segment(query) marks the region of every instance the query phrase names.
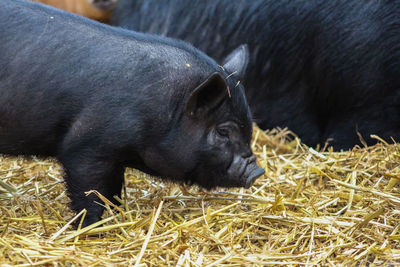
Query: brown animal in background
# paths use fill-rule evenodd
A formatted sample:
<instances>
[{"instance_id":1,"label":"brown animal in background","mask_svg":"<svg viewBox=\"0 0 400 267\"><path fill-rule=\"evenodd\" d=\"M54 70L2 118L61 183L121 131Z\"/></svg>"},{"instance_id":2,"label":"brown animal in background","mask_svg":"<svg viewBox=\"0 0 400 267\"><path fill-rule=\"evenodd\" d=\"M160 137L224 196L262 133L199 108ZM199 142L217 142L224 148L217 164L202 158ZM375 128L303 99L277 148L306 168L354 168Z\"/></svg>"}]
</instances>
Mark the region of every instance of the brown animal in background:
<instances>
[{"instance_id":1,"label":"brown animal in background","mask_svg":"<svg viewBox=\"0 0 400 267\"><path fill-rule=\"evenodd\" d=\"M33 0L31 1L40 2L70 12L103 22L108 22L113 6L116 2L116 0L105 0L107 1L101 0Z\"/></svg>"}]
</instances>

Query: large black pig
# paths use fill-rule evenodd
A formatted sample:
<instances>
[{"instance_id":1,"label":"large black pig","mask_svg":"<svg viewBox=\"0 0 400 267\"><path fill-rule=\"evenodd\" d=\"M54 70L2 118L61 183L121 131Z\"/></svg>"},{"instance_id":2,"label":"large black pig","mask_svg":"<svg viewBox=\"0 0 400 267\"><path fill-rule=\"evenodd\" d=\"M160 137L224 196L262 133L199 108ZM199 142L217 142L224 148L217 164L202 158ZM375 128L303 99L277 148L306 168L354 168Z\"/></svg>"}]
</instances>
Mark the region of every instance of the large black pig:
<instances>
[{"instance_id":1,"label":"large black pig","mask_svg":"<svg viewBox=\"0 0 400 267\"><path fill-rule=\"evenodd\" d=\"M370 134L376 134L389 141L392 136L399 142L400 131L400 1L318 0L234 0L191 0L120 0L112 17L113 24L140 31L160 34L185 40L219 60L223 59L237 44L248 43L251 58L244 82L249 103L255 120L261 128L288 127L301 137L305 143L312 146L323 144L330 138L335 149L346 149L360 143L359 132L368 144L375 143Z\"/></svg>"},{"instance_id":2,"label":"large black pig","mask_svg":"<svg viewBox=\"0 0 400 267\"><path fill-rule=\"evenodd\" d=\"M231 53L223 68L201 52L180 41L128 31L101 24L39 4L16 0L0 0L0 153L16 155L56 156L65 168L67 190L74 210L88 209L84 226L98 221L104 209L95 203L96 196L85 196L84 192L93 188L111 200L120 193L123 180L124 167L129 166L165 178L197 184L205 188L242 186L249 187L264 171L258 165L250 147L252 128L251 116L242 87L230 74L236 70L239 74L246 63L245 47L240 47Z\"/></svg>"}]
</instances>

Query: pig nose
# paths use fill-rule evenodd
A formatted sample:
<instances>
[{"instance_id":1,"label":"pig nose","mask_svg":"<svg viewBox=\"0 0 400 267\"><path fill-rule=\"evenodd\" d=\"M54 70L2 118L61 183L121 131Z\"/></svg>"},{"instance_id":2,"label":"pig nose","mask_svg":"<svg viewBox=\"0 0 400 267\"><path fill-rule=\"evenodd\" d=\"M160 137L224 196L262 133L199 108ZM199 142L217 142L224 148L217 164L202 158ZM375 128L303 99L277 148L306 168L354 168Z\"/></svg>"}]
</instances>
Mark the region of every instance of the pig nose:
<instances>
[{"instance_id":1,"label":"pig nose","mask_svg":"<svg viewBox=\"0 0 400 267\"><path fill-rule=\"evenodd\" d=\"M245 183L245 187L246 189L250 188L252 184L253 184L256 179L265 173L265 170L260 167L257 165L255 170L252 171L252 172L247 179Z\"/></svg>"}]
</instances>

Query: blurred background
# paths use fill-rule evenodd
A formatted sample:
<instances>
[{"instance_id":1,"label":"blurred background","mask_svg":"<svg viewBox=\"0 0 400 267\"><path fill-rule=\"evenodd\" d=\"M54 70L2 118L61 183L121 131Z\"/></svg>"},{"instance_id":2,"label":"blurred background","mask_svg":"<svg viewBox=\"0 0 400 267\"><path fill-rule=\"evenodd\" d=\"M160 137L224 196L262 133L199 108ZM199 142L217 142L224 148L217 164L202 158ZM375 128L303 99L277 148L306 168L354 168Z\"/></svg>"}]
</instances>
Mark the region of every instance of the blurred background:
<instances>
[{"instance_id":1,"label":"blurred background","mask_svg":"<svg viewBox=\"0 0 400 267\"><path fill-rule=\"evenodd\" d=\"M44 4L50 5L54 7L80 15L93 19L103 22L108 22L110 17L111 11L115 4L116 4L117 0L31 0L35 2L40 2Z\"/></svg>"}]
</instances>

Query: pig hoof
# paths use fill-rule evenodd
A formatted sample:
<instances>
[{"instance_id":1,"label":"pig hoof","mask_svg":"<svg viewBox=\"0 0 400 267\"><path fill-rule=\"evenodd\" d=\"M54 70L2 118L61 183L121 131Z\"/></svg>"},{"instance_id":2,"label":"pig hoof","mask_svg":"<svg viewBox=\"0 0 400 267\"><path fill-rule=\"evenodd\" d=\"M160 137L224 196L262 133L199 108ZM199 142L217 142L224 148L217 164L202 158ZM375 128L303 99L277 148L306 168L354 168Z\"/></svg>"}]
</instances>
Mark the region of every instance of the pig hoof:
<instances>
[{"instance_id":1,"label":"pig hoof","mask_svg":"<svg viewBox=\"0 0 400 267\"><path fill-rule=\"evenodd\" d=\"M101 220L101 217L95 216L90 216L86 215L84 219L80 228L82 228L81 229L91 225ZM82 217L79 217L73 224L74 228L77 229L78 229ZM103 225L100 225L96 227L98 227Z\"/></svg>"}]
</instances>

